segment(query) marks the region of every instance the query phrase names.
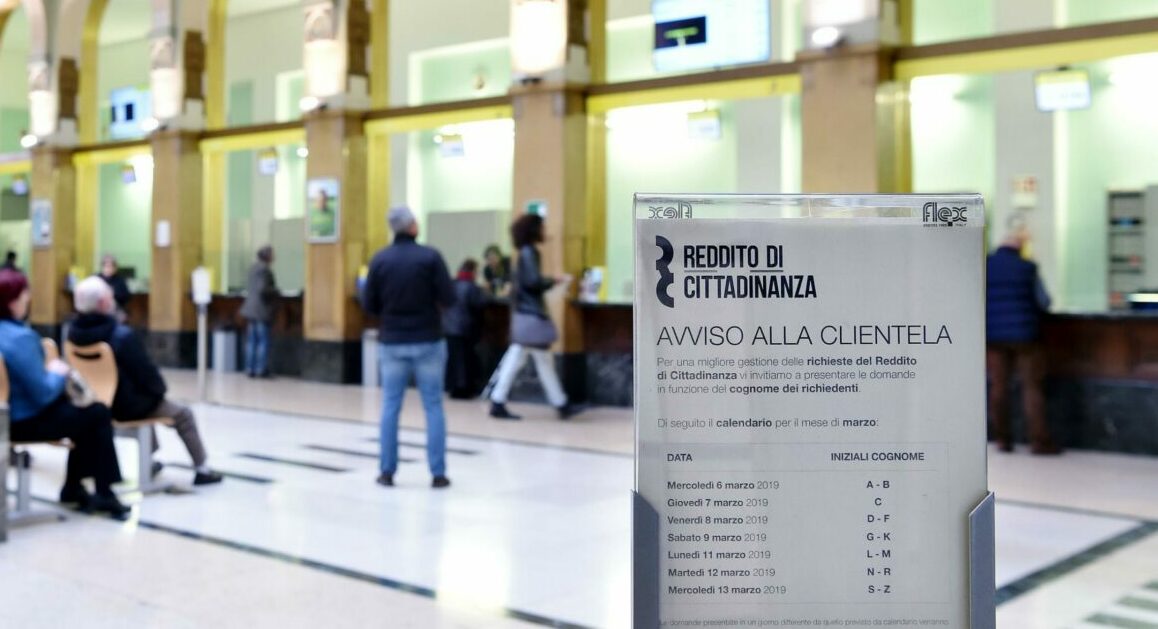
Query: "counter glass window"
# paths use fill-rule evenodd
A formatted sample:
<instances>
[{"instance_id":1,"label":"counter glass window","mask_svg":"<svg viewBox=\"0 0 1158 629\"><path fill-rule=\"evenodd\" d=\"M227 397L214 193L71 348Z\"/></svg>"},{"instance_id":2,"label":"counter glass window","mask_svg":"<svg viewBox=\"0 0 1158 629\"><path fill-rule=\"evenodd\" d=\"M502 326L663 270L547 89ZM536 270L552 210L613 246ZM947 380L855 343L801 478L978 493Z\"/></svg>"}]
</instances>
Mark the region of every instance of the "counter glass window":
<instances>
[{"instance_id":1,"label":"counter glass window","mask_svg":"<svg viewBox=\"0 0 1158 629\"><path fill-rule=\"evenodd\" d=\"M389 190L389 206L406 204L413 209L420 223L420 240L439 249L452 273L467 256L481 262L487 245L498 244L501 250L509 254L509 228L513 207L514 120L494 119L441 126L436 128L392 136L392 143L401 156L393 161ZM372 222L383 223L386 219L383 212L369 217ZM393 238L383 226L386 242Z\"/></svg>"},{"instance_id":2,"label":"counter glass window","mask_svg":"<svg viewBox=\"0 0 1158 629\"><path fill-rule=\"evenodd\" d=\"M224 219L222 229L222 288L231 293L245 290L248 270L254 261L258 248L270 244L275 250L274 270L279 288L285 291L303 290L305 277L305 247L306 161L308 153L303 145L280 145L257 150L234 151L226 154L226 189Z\"/></svg>"},{"instance_id":3,"label":"counter glass window","mask_svg":"<svg viewBox=\"0 0 1158 629\"><path fill-rule=\"evenodd\" d=\"M16 253L18 267L29 273L31 258L31 227L29 217L29 174L24 173L9 175L0 175L0 255L5 255L10 251Z\"/></svg>"},{"instance_id":4,"label":"counter glass window","mask_svg":"<svg viewBox=\"0 0 1158 629\"><path fill-rule=\"evenodd\" d=\"M1158 291L1158 190L1158 162L1153 157L1153 148L1158 141L1158 120L1153 113L1158 96L1152 76L1158 75L1158 53L1075 65L1061 71L1051 68L986 75L948 75L917 78L911 85L914 192L974 191L984 193L990 215L988 241L994 247L1004 236L1005 226L1014 215L1027 223L1033 239L1023 254L1036 259L1056 310L1090 312L1131 308L1131 295Z\"/></svg>"},{"instance_id":5,"label":"counter glass window","mask_svg":"<svg viewBox=\"0 0 1158 629\"><path fill-rule=\"evenodd\" d=\"M791 193L800 191L801 171L800 98L795 94L765 98L721 101L706 100L688 101L615 109L606 113L606 179L607 183L606 300L613 302L630 302L633 296L632 197L637 192L661 191L673 193L715 192L722 193Z\"/></svg>"},{"instance_id":6,"label":"counter glass window","mask_svg":"<svg viewBox=\"0 0 1158 629\"><path fill-rule=\"evenodd\" d=\"M92 259L83 261L93 273L99 271L101 257L106 254L115 256L122 275L133 292L144 292L148 291L152 257L150 226L151 222L153 179L153 160L149 154L140 154L123 161L100 164L97 168L99 189L96 222L95 245Z\"/></svg>"}]
</instances>

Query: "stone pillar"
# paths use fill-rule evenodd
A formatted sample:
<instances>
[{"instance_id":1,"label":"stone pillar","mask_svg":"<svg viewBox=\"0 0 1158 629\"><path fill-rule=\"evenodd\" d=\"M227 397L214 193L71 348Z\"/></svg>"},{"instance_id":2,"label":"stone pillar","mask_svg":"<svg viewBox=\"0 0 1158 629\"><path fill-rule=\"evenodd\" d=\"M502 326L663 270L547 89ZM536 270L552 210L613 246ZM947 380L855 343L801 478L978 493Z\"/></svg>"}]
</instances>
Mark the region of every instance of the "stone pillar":
<instances>
[{"instance_id":1,"label":"stone pillar","mask_svg":"<svg viewBox=\"0 0 1158 629\"><path fill-rule=\"evenodd\" d=\"M355 299L355 283L359 269L366 257L366 139L360 114L335 110L318 110L306 116L306 137L309 154L307 169L308 180L335 180L339 185L336 239L331 242L308 242L306 248L306 287L304 293L304 344L302 360L302 377L308 380L344 383L361 382L361 351L360 340L363 327L362 313ZM307 227L310 220L307 208Z\"/></svg>"},{"instance_id":2,"label":"stone pillar","mask_svg":"<svg viewBox=\"0 0 1158 629\"><path fill-rule=\"evenodd\" d=\"M41 335L58 338L62 321L72 312L71 297L66 291L67 279L75 254L77 237L76 190L76 176L71 149L41 145L32 151L31 199L35 202L47 201L51 208L51 244L43 247L34 246L32 250L30 285L32 289L30 321Z\"/></svg>"},{"instance_id":3,"label":"stone pillar","mask_svg":"<svg viewBox=\"0 0 1158 629\"><path fill-rule=\"evenodd\" d=\"M543 273L554 276L570 273L576 280L566 293L556 290L548 294L548 306L560 332L560 339L554 349L563 355L562 378L569 397L577 402L586 398L586 360L583 330L582 311L572 303L579 278L584 267L587 234L586 163L587 121L582 91L572 86L547 85L512 90L515 123L514 180L513 192L515 216L521 215L532 201L544 202L547 214L545 222L547 239L541 246Z\"/></svg>"},{"instance_id":4,"label":"stone pillar","mask_svg":"<svg viewBox=\"0 0 1158 629\"><path fill-rule=\"evenodd\" d=\"M190 296L192 271L200 264L202 253L202 162L196 133L186 131L167 130L154 133L151 138L154 166L152 213L150 236L152 240L152 276L149 294L149 345L152 354L159 364L166 366L194 367L196 355L196 315Z\"/></svg>"},{"instance_id":5,"label":"stone pillar","mask_svg":"<svg viewBox=\"0 0 1158 629\"><path fill-rule=\"evenodd\" d=\"M891 58L888 50L872 44L845 48L832 52L806 52L799 55L802 78L802 191L818 193L864 193L897 191L894 151L905 148L877 134L885 129L884 119L879 126L878 88L891 79Z\"/></svg>"}]
</instances>

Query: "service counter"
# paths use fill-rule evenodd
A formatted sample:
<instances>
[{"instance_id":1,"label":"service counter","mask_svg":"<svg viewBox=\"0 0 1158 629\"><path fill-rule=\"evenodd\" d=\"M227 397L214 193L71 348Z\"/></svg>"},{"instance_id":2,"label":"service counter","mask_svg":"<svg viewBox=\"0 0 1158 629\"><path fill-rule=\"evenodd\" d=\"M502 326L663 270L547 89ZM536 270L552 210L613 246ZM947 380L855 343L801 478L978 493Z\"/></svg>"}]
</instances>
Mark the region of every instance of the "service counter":
<instances>
[{"instance_id":1,"label":"service counter","mask_svg":"<svg viewBox=\"0 0 1158 629\"><path fill-rule=\"evenodd\" d=\"M1143 311L1121 311L1096 313L1060 313L1050 316L1044 324L1043 337L1048 358L1047 401L1050 421L1060 442L1070 447L1158 454L1158 313ZM632 403L632 341L633 309L630 303L595 303L574 301L571 305L581 313L585 348L584 353L561 357L571 393L585 393L587 403L629 407ZM284 297L273 325L272 368L277 375L299 376L301 363L308 359L302 337L302 299L300 295ZM495 369L509 341L509 307L504 301L493 301L484 310L483 337L478 348L484 377ZM234 330L238 357L242 356L244 322L239 313L243 300L242 294L215 295L210 311L210 330ZM539 399L541 392L529 368L512 391L514 399ZM148 314L147 295L135 295L128 309L130 322L143 330ZM1018 405L1014 404L1015 425L1020 433L1024 431ZM189 367L194 356L182 356L180 365ZM373 329L377 323L367 316L363 327Z\"/></svg>"}]
</instances>

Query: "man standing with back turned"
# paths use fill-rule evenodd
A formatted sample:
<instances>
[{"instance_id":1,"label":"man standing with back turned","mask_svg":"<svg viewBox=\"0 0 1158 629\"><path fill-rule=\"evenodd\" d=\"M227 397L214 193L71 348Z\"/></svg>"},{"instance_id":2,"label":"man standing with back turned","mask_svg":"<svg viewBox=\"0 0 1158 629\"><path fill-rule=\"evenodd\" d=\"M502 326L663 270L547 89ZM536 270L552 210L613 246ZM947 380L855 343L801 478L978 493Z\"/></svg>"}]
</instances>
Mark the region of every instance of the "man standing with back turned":
<instances>
[{"instance_id":1,"label":"man standing with back turned","mask_svg":"<svg viewBox=\"0 0 1158 629\"><path fill-rule=\"evenodd\" d=\"M1021 257L1021 250L1029 240L1029 233L1023 218L1015 216L1008 221L1006 238L987 259L987 369L989 373L989 417L995 438L1001 451L1012 452L1014 447L1007 405L1010 370L1015 365L1021 381L1022 402L1028 426L1032 453L1047 455L1058 454L1062 451L1051 438L1047 422L1043 386L1045 363L1040 340L1040 321L1049 308L1050 300L1038 273L1037 265Z\"/></svg>"},{"instance_id":2,"label":"man standing with back turned","mask_svg":"<svg viewBox=\"0 0 1158 629\"><path fill-rule=\"evenodd\" d=\"M450 486L445 469L446 431L442 399L447 350L441 327L441 310L453 305L454 295L448 270L440 252L417 243L418 223L408 207L395 207L388 212L388 223L395 236L393 244L378 252L371 261L364 289L363 302L366 311L379 319L379 366L384 398L380 431L380 475L376 481L383 486L393 486L397 467L399 415L408 382L413 375L425 409L427 440L427 457L435 489Z\"/></svg>"}]
</instances>

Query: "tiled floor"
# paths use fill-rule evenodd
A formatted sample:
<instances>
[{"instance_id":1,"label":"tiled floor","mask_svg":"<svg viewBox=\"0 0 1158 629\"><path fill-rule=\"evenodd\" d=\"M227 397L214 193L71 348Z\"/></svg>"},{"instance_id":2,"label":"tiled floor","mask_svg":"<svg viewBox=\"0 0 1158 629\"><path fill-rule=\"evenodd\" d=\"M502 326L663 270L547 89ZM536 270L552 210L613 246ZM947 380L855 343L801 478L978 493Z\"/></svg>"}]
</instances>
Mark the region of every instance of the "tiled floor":
<instances>
[{"instance_id":1,"label":"tiled floor","mask_svg":"<svg viewBox=\"0 0 1158 629\"><path fill-rule=\"evenodd\" d=\"M405 429L397 488L375 486L377 393L353 387L224 378L213 383L215 405L198 405L198 415L216 467L238 476L190 495L155 495L142 500L128 524L74 515L67 522L19 528L0 550L0 627L403 627L628 626L630 602L629 493L632 483L631 411L601 408L564 423L552 418L547 408L521 404L525 422L487 420L482 403L449 403L451 489L433 492L423 459L422 430ZM1158 601L1158 526L1158 459L1074 452L1053 459L991 453L991 485L997 493L999 627L1014 629L1102 626L1158 627L1150 602ZM63 453L53 448L36 449L34 493L51 499L62 475ZM163 431L161 459L175 464L188 460L172 431ZM178 396L193 395L193 374L179 371L168 375ZM423 421L415 398L407 403L404 425L419 429ZM132 468L134 443L120 440L124 468ZM165 477L185 483L191 473L170 465ZM271 407L271 413L241 407Z\"/></svg>"}]
</instances>

